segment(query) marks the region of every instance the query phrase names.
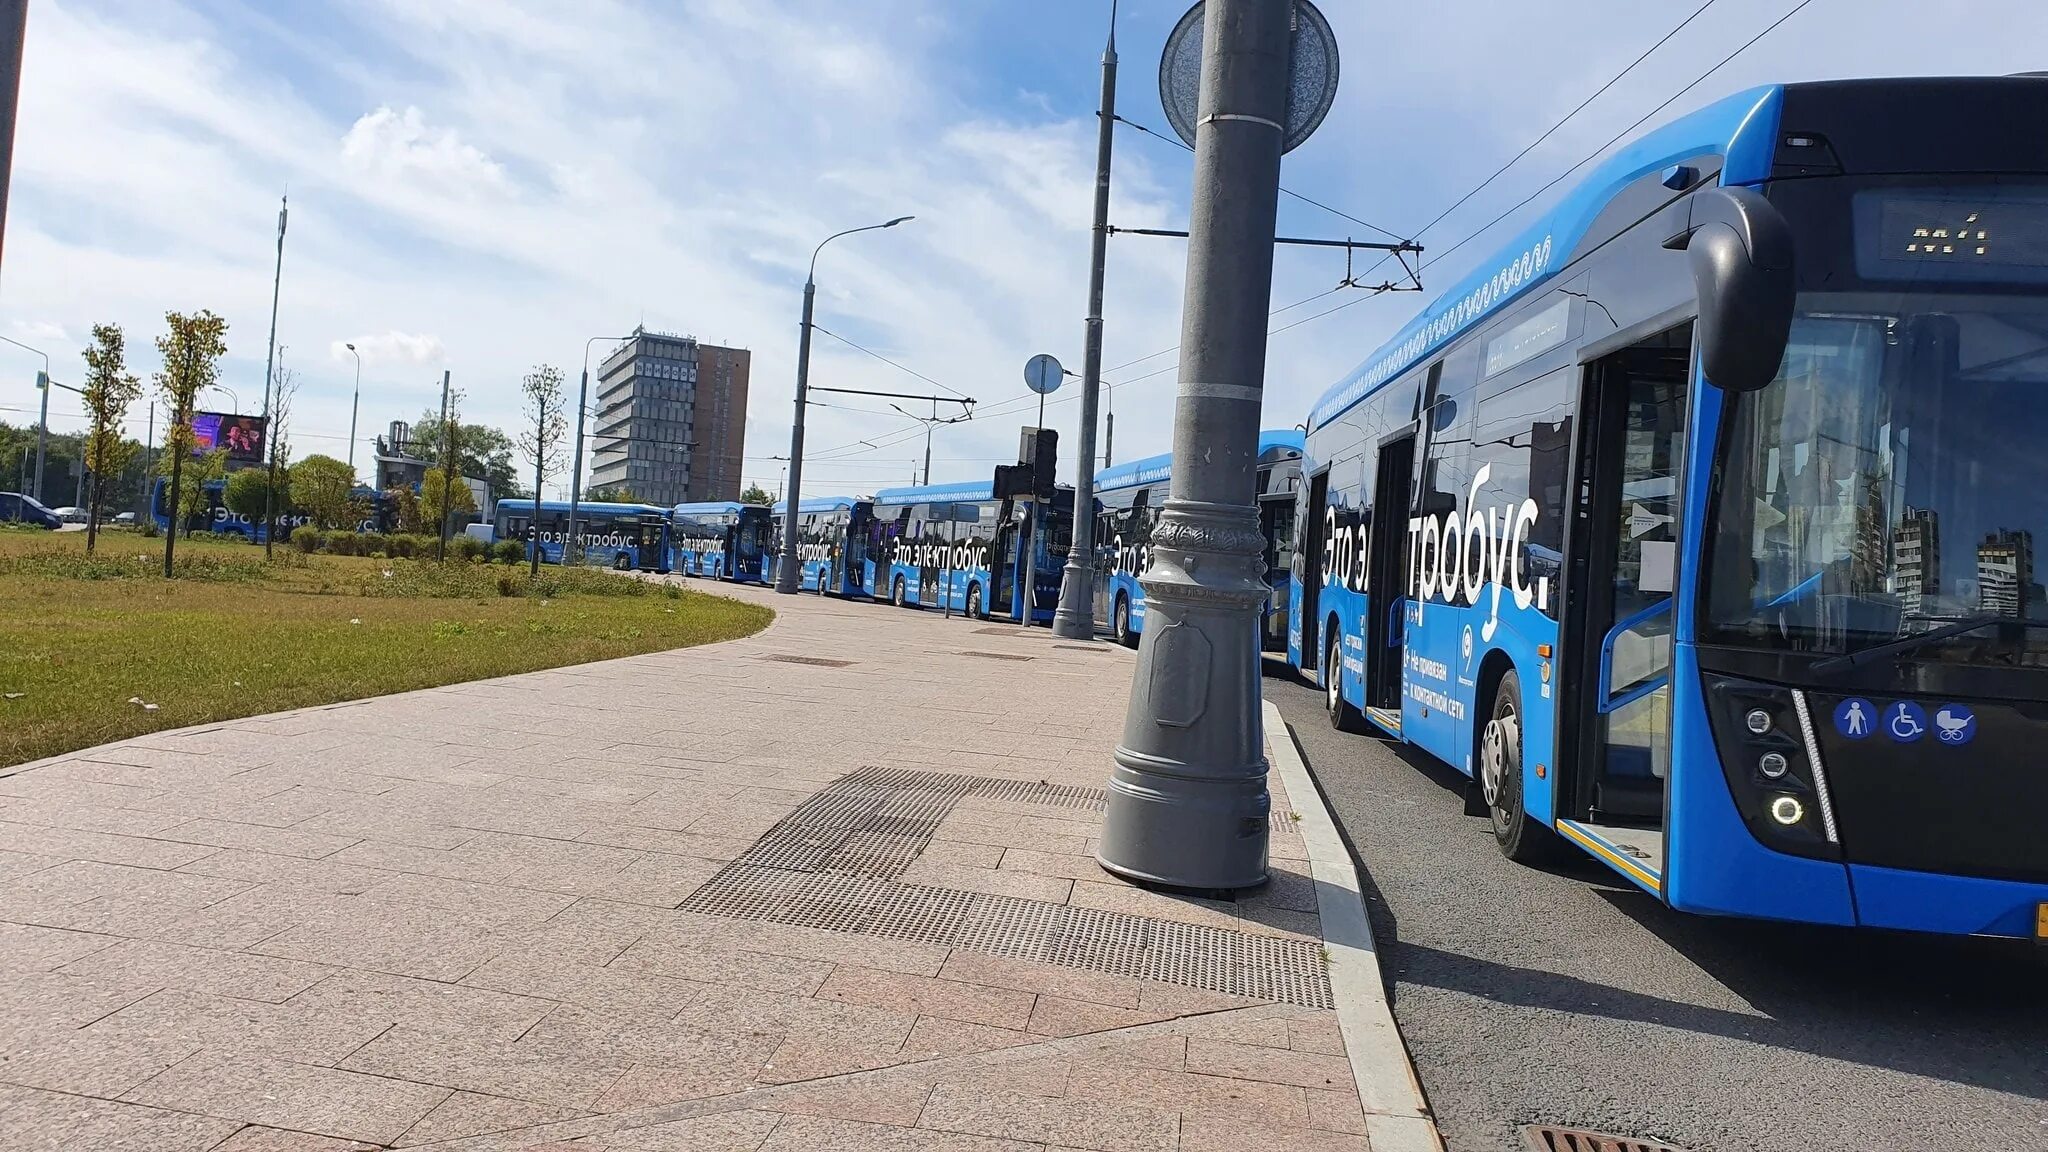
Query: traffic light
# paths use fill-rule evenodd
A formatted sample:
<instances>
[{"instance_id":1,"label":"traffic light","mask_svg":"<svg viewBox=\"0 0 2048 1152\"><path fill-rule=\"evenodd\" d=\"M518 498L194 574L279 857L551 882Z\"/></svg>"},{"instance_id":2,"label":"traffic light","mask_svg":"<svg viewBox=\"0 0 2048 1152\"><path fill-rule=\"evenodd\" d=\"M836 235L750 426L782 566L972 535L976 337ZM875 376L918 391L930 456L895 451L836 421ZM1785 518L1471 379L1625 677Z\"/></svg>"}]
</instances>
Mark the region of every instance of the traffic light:
<instances>
[{"instance_id":1,"label":"traffic light","mask_svg":"<svg viewBox=\"0 0 2048 1152\"><path fill-rule=\"evenodd\" d=\"M1036 432L1031 463L1034 495L1040 499L1050 500L1055 493L1057 473L1057 431L1052 429L1040 428Z\"/></svg>"},{"instance_id":2,"label":"traffic light","mask_svg":"<svg viewBox=\"0 0 2048 1152\"><path fill-rule=\"evenodd\" d=\"M1031 498L1034 493L1032 466L1028 464L1000 465L995 468L992 494L995 499Z\"/></svg>"}]
</instances>

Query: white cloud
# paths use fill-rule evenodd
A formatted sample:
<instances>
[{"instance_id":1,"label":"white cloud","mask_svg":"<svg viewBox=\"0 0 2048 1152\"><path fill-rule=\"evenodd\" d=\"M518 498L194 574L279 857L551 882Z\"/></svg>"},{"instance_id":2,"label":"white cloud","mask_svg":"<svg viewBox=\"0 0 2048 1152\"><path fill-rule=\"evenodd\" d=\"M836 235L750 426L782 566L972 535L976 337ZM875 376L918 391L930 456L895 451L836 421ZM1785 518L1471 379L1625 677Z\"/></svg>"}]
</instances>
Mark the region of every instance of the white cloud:
<instances>
[{"instance_id":1,"label":"white cloud","mask_svg":"<svg viewBox=\"0 0 2048 1152\"><path fill-rule=\"evenodd\" d=\"M408 106L401 114L385 105L359 118L340 141L343 162L357 172L382 180L413 181L438 192L462 195L504 191L509 186L504 168L481 150L464 142L454 129L431 127L419 108Z\"/></svg>"},{"instance_id":2,"label":"white cloud","mask_svg":"<svg viewBox=\"0 0 2048 1152\"><path fill-rule=\"evenodd\" d=\"M417 334L393 330L368 336L359 336L352 341L336 340L330 346L330 354L335 361L353 364L356 357L348 350L351 343L365 365L398 364L402 365L439 363L446 359L446 351L439 337L429 334Z\"/></svg>"},{"instance_id":3,"label":"white cloud","mask_svg":"<svg viewBox=\"0 0 2048 1152\"><path fill-rule=\"evenodd\" d=\"M62 325L45 320L14 319L9 322L9 328L19 340L32 345L68 345L71 339Z\"/></svg>"}]
</instances>

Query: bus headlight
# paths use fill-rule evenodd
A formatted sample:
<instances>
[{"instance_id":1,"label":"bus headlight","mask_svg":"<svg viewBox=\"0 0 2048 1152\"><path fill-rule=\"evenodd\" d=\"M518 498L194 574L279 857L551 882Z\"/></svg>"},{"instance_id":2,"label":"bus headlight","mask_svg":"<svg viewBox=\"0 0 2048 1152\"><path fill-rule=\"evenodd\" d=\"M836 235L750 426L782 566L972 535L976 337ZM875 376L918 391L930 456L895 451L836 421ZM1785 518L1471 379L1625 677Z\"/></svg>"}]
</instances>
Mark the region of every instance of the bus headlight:
<instances>
[{"instance_id":1,"label":"bus headlight","mask_svg":"<svg viewBox=\"0 0 2048 1152\"><path fill-rule=\"evenodd\" d=\"M1780 795L1771 802L1769 810L1773 819L1780 824L1789 827L1799 824L1805 816L1804 806L1797 798L1789 795Z\"/></svg>"},{"instance_id":2,"label":"bus headlight","mask_svg":"<svg viewBox=\"0 0 2048 1152\"><path fill-rule=\"evenodd\" d=\"M1789 762L1781 752L1772 751L1764 754L1758 761L1759 771L1767 778L1774 780L1784 777L1789 769ZM1797 821L1786 821L1790 823Z\"/></svg>"},{"instance_id":3,"label":"bus headlight","mask_svg":"<svg viewBox=\"0 0 2048 1152\"><path fill-rule=\"evenodd\" d=\"M1769 732L1772 725L1772 718L1769 712L1759 707L1748 711L1745 717L1745 727L1752 734L1761 736Z\"/></svg>"}]
</instances>

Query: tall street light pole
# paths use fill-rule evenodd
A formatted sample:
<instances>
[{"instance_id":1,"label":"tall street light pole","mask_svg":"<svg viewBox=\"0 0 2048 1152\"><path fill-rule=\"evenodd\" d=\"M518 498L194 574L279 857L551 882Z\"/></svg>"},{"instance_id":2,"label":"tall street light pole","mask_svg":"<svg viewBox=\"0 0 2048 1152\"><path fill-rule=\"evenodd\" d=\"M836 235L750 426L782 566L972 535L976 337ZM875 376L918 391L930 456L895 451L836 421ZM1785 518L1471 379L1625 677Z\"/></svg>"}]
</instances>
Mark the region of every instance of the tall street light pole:
<instances>
[{"instance_id":1,"label":"tall street light pole","mask_svg":"<svg viewBox=\"0 0 2048 1152\"><path fill-rule=\"evenodd\" d=\"M1152 563L1142 578L1148 609L1124 732L1116 751L1098 860L1108 871L1132 880L1189 889L1224 890L1255 886L1266 879L1270 801L1261 728L1257 613L1268 592L1256 506L1256 471L1280 164L1289 95L1292 0L1205 0L1195 163L1170 494L1152 538Z\"/></svg>"},{"instance_id":2,"label":"tall street light pole","mask_svg":"<svg viewBox=\"0 0 2048 1152\"><path fill-rule=\"evenodd\" d=\"M1074 497L1074 526L1053 627L1054 635L1074 641L1094 639L1095 527L1093 481L1097 411L1101 383L1104 291L1117 69L1118 61L1114 38L1116 7L1112 2L1111 25L1102 60L1101 90L1098 113L1098 146L1093 219L1088 315L1086 319L1079 436Z\"/></svg>"},{"instance_id":3,"label":"tall street light pole","mask_svg":"<svg viewBox=\"0 0 2048 1152\"><path fill-rule=\"evenodd\" d=\"M0 336L1 341L39 356L44 366L38 377L36 386L40 394L40 406L37 429L35 474L31 478L31 496L40 501L42 496L42 475L45 464L49 397L50 361L47 353L7 337ZM0 205L0 211L4 211L4 205Z\"/></svg>"},{"instance_id":4,"label":"tall street light pole","mask_svg":"<svg viewBox=\"0 0 2048 1152\"><path fill-rule=\"evenodd\" d=\"M788 499L793 507L800 499L804 434L815 288L815 268L819 253L834 239L861 232L891 228L915 218L905 215L883 223L845 230L828 236L814 249L804 288L793 424L788 469ZM799 591L798 564L778 565L775 589L778 593L794 595ZM796 515L784 516L783 556L797 556L799 547L799 527Z\"/></svg>"},{"instance_id":5,"label":"tall street light pole","mask_svg":"<svg viewBox=\"0 0 2048 1152\"><path fill-rule=\"evenodd\" d=\"M263 416L265 424L265 436L271 440L273 449L264 494L264 539L266 559L272 555L272 537L274 533L274 491L276 478L274 441L275 430L270 423L272 407L272 382L277 349L276 332L283 251L288 221L288 196L282 200L278 221L272 309L264 386Z\"/></svg>"},{"instance_id":6,"label":"tall street light pole","mask_svg":"<svg viewBox=\"0 0 2048 1152\"><path fill-rule=\"evenodd\" d=\"M563 565L566 567L576 562L576 549L577 543L576 520L581 494L581 479L589 378L588 360L592 346L599 341L607 340L619 343L637 338L637 335L624 337L596 336L587 339L582 361L570 490L569 515L563 542ZM534 522L538 524L540 492L535 493Z\"/></svg>"},{"instance_id":7,"label":"tall street light pole","mask_svg":"<svg viewBox=\"0 0 2048 1152\"><path fill-rule=\"evenodd\" d=\"M356 365L354 391L352 395L351 420L347 463L351 471L351 483L355 483L354 456L356 446L357 418L359 407L361 367L361 357L354 343L348 343L344 346L354 356Z\"/></svg>"}]
</instances>

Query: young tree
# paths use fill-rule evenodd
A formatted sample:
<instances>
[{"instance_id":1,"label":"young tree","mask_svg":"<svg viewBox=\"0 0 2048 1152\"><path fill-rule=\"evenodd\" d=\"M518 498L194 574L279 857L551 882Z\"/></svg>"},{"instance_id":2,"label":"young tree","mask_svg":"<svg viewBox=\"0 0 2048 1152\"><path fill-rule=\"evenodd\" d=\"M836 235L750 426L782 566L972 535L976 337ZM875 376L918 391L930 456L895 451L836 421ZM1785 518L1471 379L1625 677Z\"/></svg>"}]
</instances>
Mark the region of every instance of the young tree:
<instances>
[{"instance_id":1,"label":"young tree","mask_svg":"<svg viewBox=\"0 0 2048 1152\"><path fill-rule=\"evenodd\" d=\"M280 470L289 467L289 416L297 385L296 372L282 364L281 357L272 374L270 419L267 434L269 438L269 458L267 469L266 501L263 513L263 530L266 560L271 557L277 514L281 511L287 478L279 475Z\"/></svg>"},{"instance_id":2,"label":"young tree","mask_svg":"<svg viewBox=\"0 0 2048 1152\"><path fill-rule=\"evenodd\" d=\"M767 505L771 503L774 498L757 482L748 486L740 495L739 502L745 504Z\"/></svg>"},{"instance_id":3,"label":"young tree","mask_svg":"<svg viewBox=\"0 0 2048 1152\"><path fill-rule=\"evenodd\" d=\"M477 508L473 494L468 484L458 477L446 476L440 467L431 467L425 471L417 498L422 527L437 532L444 530L449 515L475 513ZM446 495L445 508L443 503L444 491Z\"/></svg>"},{"instance_id":4,"label":"young tree","mask_svg":"<svg viewBox=\"0 0 2048 1152\"><path fill-rule=\"evenodd\" d=\"M540 364L523 378L521 386L526 400L525 415L531 426L520 438L521 451L534 465L534 488L535 514L529 523L538 528L538 506L547 468L552 465L559 465L560 447L567 433L563 373L553 365ZM531 575L538 575L540 552L538 530L530 530L529 555Z\"/></svg>"},{"instance_id":5,"label":"young tree","mask_svg":"<svg viewBox=\"0 0 2048 1152\"><path fill-rule=\"evenodd\" d=\"M328 456L315 454L291 466L288 488L292 503L304 509L322 531L352 526L363 516L360 506L353 496L354 472L345 462Z\"/></svg>"},{"instance_id":6,"label":"young tree","mask_svg":"<svg viewBox=\"0 0 2048 1152\"><path fill-rule=\"evenodd\" d=\"M523 494L519 481L514 442L503 430L480 424L464 423L457 419L455 429L455 450L460 462L459 475L481 478L487 482L494 497L517 497ZM438 410L427 412L411 426L410 441L414 454L438 463L444 442L444 432Z\"/></svg>"},{"instance_id":7,"label":"young tree","mask_svg":"<svg viewBox=\"0 0 2048 1152\"><path fill-rule=\"evenodd\" d=\"M135 454L136 444L122 435L121 422L130 404L141 395L142 382L125 368L125 334L117 324L95 324L92 330L92 343L84 352L87 369L82 395L90 425L85 444L85 464L90 476L86 548L89 555L95 551L99 526L110 491L108 477L119 478Z\"/></svg>"},{"instance_id":8,"label":"young tree","mask_svg":"<svg viewBox=\"0 0 2048 1152\"><path fill-rule=\"evenodd\" d=\"M164 574L167 579L173 575L175 542L181 517L186 514L182 481L186 460L194 451L194 434L191 423L195 399L201 391L213 385L218 377L219 361L225 354L226 321L208 310L188 316L171 311L166 314L167 332L155 341L164 363L155 378L170 417L164 440L165 455L170 459L169 526L165 539Z\"/></svg>"},{"instance_id":9,"label":"young tree","mask_svg":"<svg viewBox=\"0 0 2048 1152\"><path fill-rule=\"evenodd\" d=\"M584 493L584 499L593 502L638 503L638 495L629 485L621 483L595 487Z\"/></svg>"},{"instance_id":10,"label":"young tree","mask_svg":"<svg viewBox=\"0 0 2048 1152\"><path fill-rule=\"evenodd\" d=\"M283 486L289 480L281 480L278 488L273 489L267 472L264 468L246 467L229 474L222 495L222 501L228 509L243 517L253 527L261 523L266 511L285 502Z\"/></svg>"}]
</instances>

